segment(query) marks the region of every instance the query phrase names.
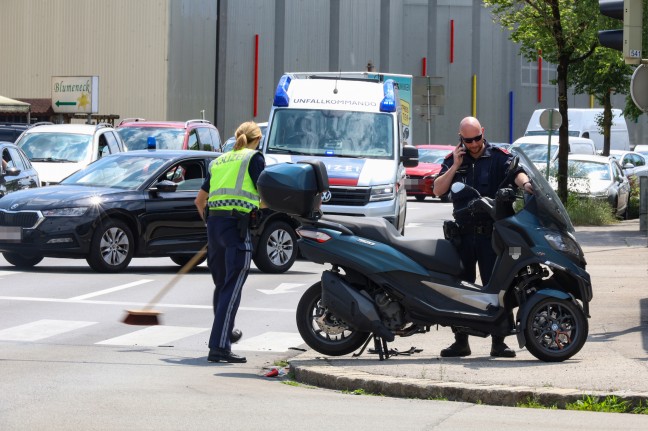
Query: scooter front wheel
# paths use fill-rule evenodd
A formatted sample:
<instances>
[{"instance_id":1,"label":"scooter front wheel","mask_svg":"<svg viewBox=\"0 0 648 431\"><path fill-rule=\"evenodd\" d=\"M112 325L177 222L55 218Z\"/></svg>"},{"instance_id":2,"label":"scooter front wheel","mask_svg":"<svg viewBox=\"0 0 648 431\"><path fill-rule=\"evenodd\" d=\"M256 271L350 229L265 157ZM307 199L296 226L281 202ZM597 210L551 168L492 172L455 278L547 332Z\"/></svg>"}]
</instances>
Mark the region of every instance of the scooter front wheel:
<instances>
[{"instance_id":1,"label":"scooter front wheel","mask_svg":"<svg viewBox=\"0 0 648 431\"><path fill-rule=\"evenodd\" d=\"M299 302L296 313L296 321L299 333L308 346L320 353L330 356L342 356L353 352L362 346L369 336L369 333L356 331L348 327L349 326L321 306L321 297L322 291L321 282L317 282L305 291Z\"/></svg>"},{"instance_id":2,"label":"scooter front wheel","mask_svg":"<svg viewBox=\"0 0 648 431\"><path fill-rule=\"evenodd\" d=\"M527 316L525 332L527 350L538 359L548 362L560 362L568 359L580 351L588 336L588 321L582 309L574 302L556 298L546 298L534 305Z\"/></svg>"}]
</instances>

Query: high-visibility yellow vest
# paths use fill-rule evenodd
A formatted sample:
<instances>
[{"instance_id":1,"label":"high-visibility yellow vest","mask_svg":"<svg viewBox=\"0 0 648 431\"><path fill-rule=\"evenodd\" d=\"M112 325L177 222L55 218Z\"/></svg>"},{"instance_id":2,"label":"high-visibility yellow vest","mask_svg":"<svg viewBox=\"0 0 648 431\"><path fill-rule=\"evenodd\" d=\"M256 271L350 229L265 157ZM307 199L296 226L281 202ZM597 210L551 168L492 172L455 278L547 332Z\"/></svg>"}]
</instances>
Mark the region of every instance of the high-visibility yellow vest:
<instances>
[{"instance_id":1,"label":"high-visibility yellow vest","mask_svg":"<svg viewBox=\"0 0 648 431\"><path fill-rule=\"evenodd\" d=\"M208 200L208 206L210 210L236 210L243 213L247 213L259 207L260 201L259 195L249 174L248 169L250 161L257 151L245 148L244 149L228 152L215 159L210 165L210 190Z\"/></svg>"}]
</instances>

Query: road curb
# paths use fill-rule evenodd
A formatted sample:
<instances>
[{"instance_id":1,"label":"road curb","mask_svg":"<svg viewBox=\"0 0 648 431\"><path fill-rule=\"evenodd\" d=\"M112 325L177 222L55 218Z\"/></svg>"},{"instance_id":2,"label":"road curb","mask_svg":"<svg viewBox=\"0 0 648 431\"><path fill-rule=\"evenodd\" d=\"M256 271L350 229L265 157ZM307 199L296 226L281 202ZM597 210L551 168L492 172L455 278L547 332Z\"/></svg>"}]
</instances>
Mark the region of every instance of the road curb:
<instances>
[{"instance_id":1,"label":"road curb","mask_svg":"<svg viewBox=\"0 0 648 431\"><path fill-rule=\"evenodd\" d=\"M290 361L290 368L296 380L301 383L334 390L347 391L363 390L367 393L401 398L436 399L502 406L513 406L534 401L546 406L556 406L562 409L568 404L581 400L588 395L602 399L613 395L619 401L626 401L633 406L648 406L648 393L625 391L606 392L559 388L479 384L471 384L459 382L447 382L424 379L418 379L370 374L362 371L342 369L327 365L308 365L298 361Z\"/></svg>"}]
</instances>

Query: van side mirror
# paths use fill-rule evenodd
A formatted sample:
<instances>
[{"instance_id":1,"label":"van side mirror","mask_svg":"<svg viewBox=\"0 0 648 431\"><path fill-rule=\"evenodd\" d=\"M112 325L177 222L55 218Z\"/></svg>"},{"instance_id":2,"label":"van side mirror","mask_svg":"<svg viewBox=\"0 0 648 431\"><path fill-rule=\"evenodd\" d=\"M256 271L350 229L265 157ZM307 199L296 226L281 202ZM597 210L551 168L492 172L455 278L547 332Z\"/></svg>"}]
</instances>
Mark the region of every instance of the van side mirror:
<instances>
[{"instance_id":1,"label":"van side mirror","mask_svg":"<svg viewBox=\"0 0 648 431\"><path fill-rule=\"evenodd\" d=\"M419 154L418 150L415 146L407 145L403 145L403 154L401 159L404 167L408 168L409 167L414 167L418 166L419 160Z\"/></svg>"}]
</instances>

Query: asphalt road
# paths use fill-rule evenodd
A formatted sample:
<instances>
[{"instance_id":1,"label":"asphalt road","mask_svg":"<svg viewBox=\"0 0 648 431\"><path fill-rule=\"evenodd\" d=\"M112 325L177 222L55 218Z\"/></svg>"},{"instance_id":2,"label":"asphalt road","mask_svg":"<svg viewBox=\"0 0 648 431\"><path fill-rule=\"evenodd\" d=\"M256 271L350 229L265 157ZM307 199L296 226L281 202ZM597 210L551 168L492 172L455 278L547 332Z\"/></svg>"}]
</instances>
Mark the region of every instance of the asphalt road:
<instances>
[{"instance_id":1,"label":"asphalt road","mask_svg":"<svg viewBox=\"0 0 648 431\"><path fill-rule=\"evenodd\" d=\"M304 347L297 331L293 314L302 291L319 279L322 266L299 260L287 274L273 275L252 271L246 285L237 321L245 336L234 350L248 358L247 364L211 364L206 361L207 343L212 316L211 303L212 288L210 275L204 265L187 275L158 304L163 325L148 327L123 325L124 310L142 308L179 269L168 259L135 259L128 271L120 274L95 274L83 260L46 259L30 271L18 271L0 258L0 430L29 429L107 429L192 429L206 425L222 429L366 429L376 427L448 430L474 428L507 430L546 429L547 422L574 429L610 429L616 425L631 429L645 429L645 419L632 415L623 415L499 408L463 403L351 395L328 390L282 384L285 380L263 376L273 364L296 354ZM442 220L450 214L450 204L409 201L406 236L440 236Z\"/></svg>"}]
</instances>

